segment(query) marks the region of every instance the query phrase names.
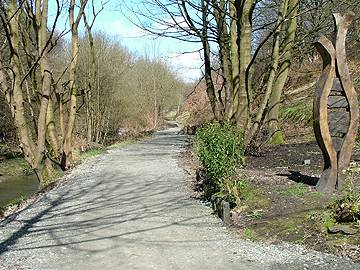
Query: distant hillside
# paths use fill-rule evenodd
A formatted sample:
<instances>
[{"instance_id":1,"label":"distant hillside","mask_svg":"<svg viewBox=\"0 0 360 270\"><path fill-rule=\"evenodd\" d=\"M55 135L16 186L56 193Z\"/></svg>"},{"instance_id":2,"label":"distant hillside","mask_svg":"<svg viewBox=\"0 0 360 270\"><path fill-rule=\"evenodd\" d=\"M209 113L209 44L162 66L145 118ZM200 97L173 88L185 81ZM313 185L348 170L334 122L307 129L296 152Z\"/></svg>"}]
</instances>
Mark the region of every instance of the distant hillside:
<instances>
[{"instance_id":1,"label":"distant hillside","mask_svg":"<svg viewBox=\"0 0 360 270\"><path fill-rule=\"evenodd\" d=\"M195 126L212 120L213 116L208 98L206 91L206 83L204 78L202 78L195 87L192 92L188 95L180 108L179 112L176 118L178 122L185 126ZM213 72L213 80L215 85L216 91L220 91L222 84L222 78L220 74Z\"/></svg>"}]
</instances>

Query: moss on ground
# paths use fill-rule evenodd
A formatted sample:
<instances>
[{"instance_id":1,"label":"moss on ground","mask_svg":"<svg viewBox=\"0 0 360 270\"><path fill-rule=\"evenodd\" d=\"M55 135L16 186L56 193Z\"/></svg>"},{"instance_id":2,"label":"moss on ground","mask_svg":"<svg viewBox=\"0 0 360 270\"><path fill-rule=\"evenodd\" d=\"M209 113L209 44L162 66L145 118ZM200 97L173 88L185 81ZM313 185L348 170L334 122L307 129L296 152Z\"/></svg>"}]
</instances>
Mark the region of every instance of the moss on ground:
<instances>
[{"instance_id":1,"label":"moss on ground","mask_svg":"<svg viewBox=\"0 0 360 270\"><path fill-rule=\"evenodd\" d=\"M302 183L297 183L294 185L292 185L288 187L283 188L283 187L278 189L278 193L281 195L286 196L296 196L300 197L305 195L309 191L309 187L306 185Z\"/></svg>"},{"instance_id":2,"label":"moss on ground","mask_svg":"<svg viewBox=\"0 0 360 270\"><path fill-rule=\"evenodd\" d=\"M277 131L271 138L269 144L274 145L279 145L284 143L285 142L284 133L281 131Z\"/></svg>"},{"instance_id":3,"label":"moss on ground","mask_svg":"<svg viewBox=\"0 0 360 270\"><path fill-rule=\"evenodd\" d=\"M55 170L50 176L46 176L43 180L43 181L40 186L40 189L44 189L48 187L52 184L57 182L61 177L65 175L65 172L64 172L60 170Z\"/></svg>"},{"instance_id":4,"label":"moss on ground","mask_svg":"<svg viewBox=\"0 0 360 270\"><path fill-rule=\"evenodd\" d=\"M130 138L123 141L117 142L106 147L108 148L105 149L111 149L116 148L123 147L139 142L150 139L153 136L150 134L145 134L141 136L136 138Z\"/></svg>"},{"instance_id":5,"label":"moss on ground","mask_svg":"<svg viewBox=\"0 0 360 270\"><path fill-rule=\"evenodd\" d=\"M86 160L88 158L102 154L106 152L106 149L104 148L94 148L92 149L91 149L80 154L79 159L82 161Z\"/></svg>"},{"instance_id":6,"label":"moss on ground","mask_svg":"<svg viewBox=\"0 0 360 270\"><path fill-rule=\"evenodd\" d=\"M326 252L331 252L340 255L351 256L352 259L359 260L359 254L352 255L347 249L359 246L360 242L360 229L355 235L347 235L339 233L335 234L328 233L328 229L337 224L330 210L323 208L322 209L308 210L281 216L266 217L253 215L252 218L256 221L240 229L241 236L247 239L260 241L264 241L272 243L289 242L304 245L315 250ZM351 225L355 228L359 228L359 224L354 223Z\"/></svg>"},{"instance_id":7,"label":"moss on ground","mask_svg":"<svg viewBox=\"0 0 360 270\"><path fill-rule=\"evenodd\" d=\"M314 221L310 219L313 213L314 212L309 211L309 212L300 213L287 216L279 217L275 217L258 223L250 227L258 239L272 242L276 242L285 241L297 243L303 243L309 235L307 231L308 222L311 221L312 225L314 225Z\"/></svg>"}]
</instances>

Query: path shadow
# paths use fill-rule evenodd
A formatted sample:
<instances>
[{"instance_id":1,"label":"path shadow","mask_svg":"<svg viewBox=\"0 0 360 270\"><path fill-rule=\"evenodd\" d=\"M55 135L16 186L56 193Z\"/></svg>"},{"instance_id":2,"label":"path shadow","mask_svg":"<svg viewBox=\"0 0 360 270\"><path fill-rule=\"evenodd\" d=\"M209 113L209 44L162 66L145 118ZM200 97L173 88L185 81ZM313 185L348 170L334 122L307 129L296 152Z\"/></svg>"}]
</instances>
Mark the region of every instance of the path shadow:
<instances>
[{"instance_id":1,"label":"path shadow","mask_svg":"<svg viewBox=\"0 0 360 270\"><path fill-rule=\"evenodd\" d=\"M279 176L283 176L288 177L289 180L299 183L301 183L312 186L316 186L316 185L320 178L316 177L302 174L300 171L294 171L290 170L288 174L276 174Z\"/></svg>"},{"instance_id":2,"label":"path shadow","mask_svg":"<svg viewBox=\"0 0 360 270\"><path fill-rule=\"evenodd\" d=\"M0 255L11 250L38 250L54 247L66 247L70 249L88 253L101 252L131 243L139 242L143 245L174 245L182 240L178 239L170 240L155 239L151 236L164 229L176 232L180 227L199 227L208 226L203 214L193 213L185 215L182 209L191 208L193 204L189 197L178 191L177 183L179 175L168 170L159 172L150 167L143 170L148 161L159 159L163 166L168 166L166 162L172 154L170 144L177 148L184 144L186 137L169 139L166 135L150 142L134 145L129 152L120 151L108 156L98 165L103 166L107 162L118 165L111 170L101 171L101 167L95 171L78 176L65 186L61 187L40 199L37 203L29 206L26 210L7 221L0 223L0 231L11 221L21 225L9 235L0 240ZM142 152L142 159L145 163L139 162L139 158L131 156L131 152L141 150L146 144L148 149ZM196 241L216 241L212 239L197 240L183 239L187 242ZM107 244L103 246L97 243L102 240L108 240ZM31 240L24 243L20 240L25 237ZM154 152L162 154L154 157ZM164 154L168 151L168 157Z\"/></svg>"}]
</instances>

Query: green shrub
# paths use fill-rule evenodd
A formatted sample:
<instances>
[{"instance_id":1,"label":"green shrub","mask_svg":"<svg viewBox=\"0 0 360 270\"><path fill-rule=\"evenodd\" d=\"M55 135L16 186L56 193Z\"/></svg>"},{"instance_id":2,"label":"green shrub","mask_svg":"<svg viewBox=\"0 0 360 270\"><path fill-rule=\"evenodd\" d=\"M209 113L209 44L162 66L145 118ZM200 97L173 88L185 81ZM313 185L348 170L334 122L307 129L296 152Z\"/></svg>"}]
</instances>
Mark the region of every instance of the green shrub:
<instances>
[{"instance_id":1,"label":"green shrub","mask_svg":"<svg viewBox=\"0 0 360 270\"><path fill-rule=\"evenodd\" d=\"M212 123L208 123L197 129L195 136L195 141L200 160L202 164L207 171L208 177L214 181L218 181L229 177L233 175L238 164L245 165L244 152L243 135L240 130L229 123L220 123L214 122Z\"/></svg>"}]
</instances>

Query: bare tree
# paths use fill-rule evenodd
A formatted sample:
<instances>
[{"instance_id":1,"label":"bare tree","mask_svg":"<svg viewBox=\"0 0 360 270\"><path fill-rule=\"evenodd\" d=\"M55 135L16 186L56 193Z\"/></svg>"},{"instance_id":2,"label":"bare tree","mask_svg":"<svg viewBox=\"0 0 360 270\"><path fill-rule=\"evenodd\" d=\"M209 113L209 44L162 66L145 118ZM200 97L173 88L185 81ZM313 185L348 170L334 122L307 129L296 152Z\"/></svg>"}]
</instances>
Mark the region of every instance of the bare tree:
<instances>
[{"instance_id":1,"label":"bare tree","mask_svg":"<svg viewBox=\"0 0 360 270\"><path fill-rule=\"evenodd\" d=\"M289 0L280 1L280 6L275 5L278 9L273 21L264 23L255 30L267 32L260 43L255 44L254 39L253 19L257 18L253 11L259 6L269 5L269 1L241 0L227 1L223 0L201 1L181 1L169 0L165 3L161 1L148 1L146 3L146 12L137 11L137 15L153 22L153 24L145 23L137 23L140 27L153 34L171 37L192 42L197 39L202 44L205 75L205 79L207 83L207 91L215 119L222 121L231 121L244 131L248 130L250 121L249 116L250 112L253 80L257 81L258 77L252 77L255 62L264 45L269 43L269 38L273 36L270 68L266 71L267 75L266 89L254 120L247 134L248 142L255 136L264 118L277 76L283 42L283 33L286 28L291 17L296 17L296 13L289 12ZM211 53L215 48L219 49L213 54L218 55L223 82L223 86L217 94L212 81L212 72ZM293 11L298 9L297 1L291 3ZM288 42L287 48L291 51L292 43ZM291 25L296 31L296 20ZM163 15L161 17L156 11ZM281 88L279 83L277 88Z\"/></svg>"},{"instance_id":2,"label":"bare tree","mask_svg":"<svg viewBox=\"0 0 360 270\"><path fill-rule=\"evenodd\" d=\"M85 8L87 4L88 0L81 0L79 9L76 15L75 7L76 5L75 0L70 0L69 15L69 21L71 32L71 61L69 69L69 89L70 93L69 112L64 137L61 160L61 166L63 170L67 170L71 166L72 156L72 137L75 123L75 119L77 110L77 101L78 89L76 83L76 70L78 61L79 45L79 38L78 29L79 25L84 13Z\"/></svg>"},{"instance_id":3,"label":"bare tree","mask_svg":"<svg viewBox=\"0 0 360 270\"><path fill-rule=\"evenodd\" d=\"M44 164L47 164L47 173L51 175L51 163L47 162L47 152L45 144L46 138L46 116L48 107L51 88L51 77L52 71L48 61L48 55L52 48L52 41L55 27L54 25L49 34L47 30L48 8L48 0L38 0L36 1L24 1L20 3L16 1L10 1L6 4L0 3L1 13L1 21L6 37L6 45L2 49L2 55L8 50L10 53L8 61L1 64L2 87L7 92L8 102L11 107L17 132L25 158L34 170L40 181L43 181L44 171ZM27 110L30 110L33 121L29 123L27 116ZM58 6L55 23L60 13ZM32 94L35 99L35 103L32 103ZM37 76L37 70L39 70L40 77ZM36 105L36 114L34 107ZM31 93L29 85L31 85Z\"/></svg>"}]
</instances>

